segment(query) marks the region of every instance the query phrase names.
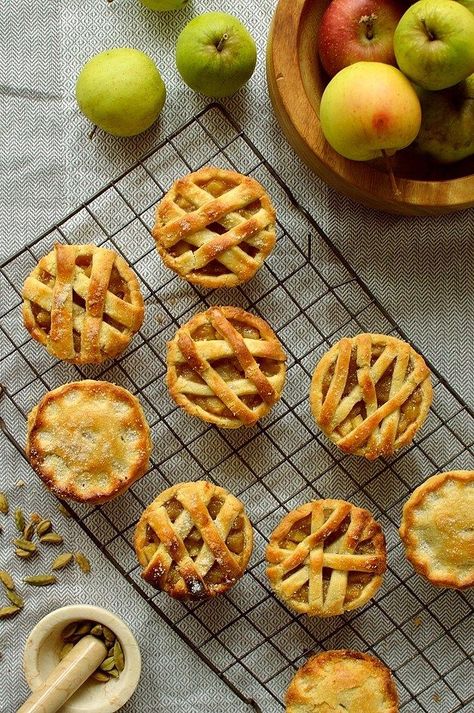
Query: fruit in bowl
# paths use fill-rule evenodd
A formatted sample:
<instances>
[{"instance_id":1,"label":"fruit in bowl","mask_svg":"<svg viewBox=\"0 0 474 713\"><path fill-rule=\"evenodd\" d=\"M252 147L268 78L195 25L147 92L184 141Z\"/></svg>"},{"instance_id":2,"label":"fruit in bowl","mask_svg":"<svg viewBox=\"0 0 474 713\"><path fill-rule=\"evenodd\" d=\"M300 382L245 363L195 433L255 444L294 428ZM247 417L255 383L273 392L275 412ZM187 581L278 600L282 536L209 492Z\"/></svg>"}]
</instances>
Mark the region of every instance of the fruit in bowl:
<instances>
[{"instance_id":1,"label":"fruit in bowl","mask_svg":"<svg viewBox=\"0 0 474 713\"><path fill-rule=\"evenodd\" d=\"M440 91L435 92L423 91L420 95L422 114L421 128L416 141L417 147L422 151L441 163L452 163L463 159L474 154L474 73L467 79L453 87Z\"/></svg>"},{"instance_id":2,"label":"fruit in bowl","mask_svg":"<svg viewBox=\"0 0 474 713\"><path fill-rule=\"evenodd\" d=\"M136 135L146 130L155 122L163 107L166 95L165 85L155 64L149 56L139 50L127 47L108 49L92 57L83 67L76 81L76 99L80 110L92 123L110 134L123 137Z\"/></svg>"},{"instance_id":3,"label":"fruit in bowl","mask_svg":"<svg viewBox=\"0 0 474 713\"><path fill-rule=\"evenodd\" d=\"M393 40L395 54L398 65L402 72L424 89L433 90L441 90L461 82L474 72L474 14L460 3L453 0L418 0L406 10L395 31Z\"/></svg>"},{"instance_id":4,"label":"fruit in bowl","mask_svg":"<svg viewBox=\"0 0 474 713\"><path fill-rule=\"evenodd\" d=\"M346 158L358 161L366 161L386 155L392 155L398 150L411 144L417 136L421 121L421 108L417 94L408 79L396 68L387 64L376 62L359 62L345 67L333 77L327 85L322 95L320 105L320 121L323 134L333 149Z\"/></svg>"},{"instance_id":5,"label":"fruit in bowl","mask_svg":"<svg viewBox=\"0 0 474 713\"><path fill-rule=\"evenodd\" d=\"M396 64L393 46L393 33L403 13L403 6L396 0L332 0L322 16L317 35L317 43L320 60L327 74L332 77L344 67L359 61L376 61L391 64Z\"/></svg>"},{"instance_id":6,"label":"fruit in bowl","mask_svg":"<svg viewBox=\"0 0 474 713\"><path fill-rule=\"evenodd\" d=\"M249 80L256 66L256 47L253 39L243 24L235 17L223 12L208 12L193 18L183 29L178 38L176 48L176 64L183 81L193 90L210 97L224 97L231 96Z\"/></svg>"}]
</instances>

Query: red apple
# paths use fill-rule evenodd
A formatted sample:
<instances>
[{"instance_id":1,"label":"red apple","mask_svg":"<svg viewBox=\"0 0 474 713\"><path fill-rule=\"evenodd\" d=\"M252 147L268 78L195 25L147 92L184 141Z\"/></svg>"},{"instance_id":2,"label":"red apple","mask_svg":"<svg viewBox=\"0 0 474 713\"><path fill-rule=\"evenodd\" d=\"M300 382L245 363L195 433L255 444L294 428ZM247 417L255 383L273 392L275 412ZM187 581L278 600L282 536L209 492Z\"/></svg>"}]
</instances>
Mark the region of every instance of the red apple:
<instances>
[{"instance_id":1,"label":"red apple","mask_svg":"<svg viewBox=\"0 0 474 713\"><path fill-rule=\"evenodd\" d=\"M328 75L332 77L343 68L359 61L374 61L396 65L393 49L393 33L404 11L402 3L395 0L332 0L323 15L318 32L318 49L321 62Z\"/></svg>"}]
</instances>

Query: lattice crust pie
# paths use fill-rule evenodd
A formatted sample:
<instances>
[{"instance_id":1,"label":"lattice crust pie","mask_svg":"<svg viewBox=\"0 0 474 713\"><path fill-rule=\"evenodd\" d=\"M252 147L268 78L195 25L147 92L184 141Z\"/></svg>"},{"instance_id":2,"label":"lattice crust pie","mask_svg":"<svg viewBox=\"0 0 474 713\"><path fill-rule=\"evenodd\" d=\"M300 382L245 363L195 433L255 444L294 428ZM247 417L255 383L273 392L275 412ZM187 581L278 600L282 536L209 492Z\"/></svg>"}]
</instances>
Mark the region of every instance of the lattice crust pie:
<instances>
[{"instance_id":1,"label":"lattice crust pie","mask_svg":"<svg viewBox=\"0 0 474 713\"><path fill-rule=\"evenodd\" d=\"M248 281L261 266L275 245L275 212L268 196L263 187L254 179L232 171L213 167L205 167L178 180L157 206L156 221L153 232L158 250L165 264L189 282L208 288L231 287Z\"/></svg>"},{"instance_id":2,"label":"lattice crust pie","mask_svg":"<svg viewBox=\"0 0 474 713\"><path fill-rule=\"evenodd\" d=\"M137 278L124 259L112 250L92 245L70 245L56 244L53 250L42 258L25 281L23 289L23 316L25 325L33 338L45 346L50 354L59 359L79 364L98 363L116 356L126 348L135 332L141 327L144 314L144 305Z\"/></svg>"},{"instance_id":3,"label":"lattice crust pie","mask_svg":"<svg viewBox=\"0 0 474 713\"><path fill-rule=\"evenodd\" d=\"M190 321L179 329L172 341L168 343L168 364L167 381L170 392L177 404L190 414L224 428L234 428L251 425L267 413L280 396L284 384L286 356L276 336L265 321L239 308L225 306L211 308L194 316Z\"/></svg>"},{"instance_id":4,"label":"lattice crust pie","mask_svg":"<svg viewBox=\"0 0 474 713\"><path fill-rule=\"evenodd\" d=\"M268 565L267 574L275 593L291 608L299 613L324 617L338 615L364 605L380 587L386 567L386 551L384 535L379 525L368 511L341 500L328 500L311 501L286 515L271 535L266 552Z\"/></svg>"},{"instance_id":5,"label":"lattice crust pie","mask_svg":"<svg viewBox=\"0 0 474 713\"><path fill-rule=\"evenodd\" d=\"M398 713L398 694L390 671L380 660L366 653L348 650L330 650L312 656L296 673L289 686L286 696L286 713Z\"/></svg>"},{"instance_id":6,"label":"lattice crust pie","mask_svg":"<svg viewBox=\"0 0 474 713\"><path fill-rule=\"evenodd\" d=\"M312 380L310 395L311 408L316 421L323 432L343 451L373 459L379 456L389 456L397 449L410 443L413 437L426 418L432 399L432 390L429 370L422 357L403 341L387 335L373 334L361 334L351 338L344 338L337 343L325 354L317 365Z\"/></svg>"},{"instance_id":7,"label":"lattice crust pie","mask_svg":"<svg viewBox=\"0 0 474 713\"><path fill-rule=\"evenodd\" d=\"M155 587L176 598L200 599L221 594L229 590L243 574L251 554L253 543L252 527L245 513L243 503L223 488L206 481L177 484L162 492L142 514L135 533L135 548L139 561L143 568L142 577Z\"/></svg>"},{"instance_id":8,"label":"lattice crust pie","mask_svg":"<svg viewBox=\"0 0 474 713\"><path fill-rule=\"evenodd\" d=\"M432 584L444 587L464 589L474 586L474 471L450 471L430 477L413 492L404 507L400 533L406 549L406 556L417 571L429 580Z\"/></svg>"},{"instance_id":9,"label":"lattice crust pie","mask_svg":"<svg viewBox=\"0 0 474 713\"><path fill-rule=\"evenodd\" d=\"M68 498L85 503L100 503L119 495L148 470L151 447L150 430L138 399L122 387L104 381L84 380L63 385L45 394L39 403L28 415L28 430L26 452L33 468L53 492L63 498Z\"/></svg>"}]
</instances>

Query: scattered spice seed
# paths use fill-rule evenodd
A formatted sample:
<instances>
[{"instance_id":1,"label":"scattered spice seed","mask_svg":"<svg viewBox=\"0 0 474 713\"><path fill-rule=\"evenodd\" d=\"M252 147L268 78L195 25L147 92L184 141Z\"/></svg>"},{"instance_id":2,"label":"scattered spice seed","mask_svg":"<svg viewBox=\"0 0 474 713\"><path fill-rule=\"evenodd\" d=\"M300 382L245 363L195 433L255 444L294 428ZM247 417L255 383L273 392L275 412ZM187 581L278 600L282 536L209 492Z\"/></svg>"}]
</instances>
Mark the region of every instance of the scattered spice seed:
<instances>
[{"instance_id":1,"label":"scattered spice seed","mask_svg":"<svg viewBox=\"0 0 474 713\"><path fill-rule=\"evenodd\" d=\"M91 566L89 561L85 555L81 552L75 552L74 557L76 562L80 568L84 573L89 573L91 570Z\"/></svg>"},{"instance_id":2,"label":"scattered spice seed","mask_svg":"<svg viewBox=\"0 0 474 713\"><path fill-rule=\"evenodd\" d=\"M32 552L22 549L18 548L15 550L15 554L19 557L23 558L27 558L31 557Z\"/></svg>"},{"instance_id":3,"label":"scattered spice seed","mask_svg":"<svg viewBox=\"0 0 474 713\"><path fill-rule=\"evenodd\" d=\"M21 488L25 486L25 482L21 479L17 481L16 486L17 488Z\"/></svg>"},{"instance_id":4,"label":"scattered spice seed","mask_svg":"<svg viewBox=\"0 0 474 713\"><path fill-rule=\"evenodd\" d=\"M25 521L23 513L21 509L17 508L15 511L14 516L15 522L17 529L22 534L25 528Z\"/></svg>"},{"instance_id":5,"label":"scattered spice seed","mask_svg":"<svg viewBox=\"0 0 474 713\"><path fill-rule=\"evenodd\" d=\"M29 540L31 541L35 532L35 524L31 521L25 528L23 533L23 537L25 540Z\"/></svg>"},{"instance_id":6,"label":"scattered spice seed","mask_svg":"<svg viewBox=\"0 0 474 713\"><path fill-rule=\"evenodd\" d=\"M36 526L36 531L38 536L40 537L44 535L50 531L52 527L52 522L48 520L41 520Z\"/></svg>"},{"instance_id":7,"label":"scattered spice seed","mask_svg":"<svg viewBox=\"0 0 474 713\"><path fill-rule=\"evenodd\" d=\"M14 590L7 590L6 594L11 603L15 606L19 608L23 608L24 604L24 602L21 596Z\"/></svg>"},{"instance_id":8,"label":"scattered spice seed","mask_svg":"<svg viewBox=\"0 0 474 713\"><path fill-rule=\"evenodd\" d=\"M71 561L73 557L72 553L67 552L60 555L53 561L52 566L52 570L59 570L65 568Z\"/></svg>"},{"instance_id":9,"label":"scattered spice seed","mask_svg":"<svg viewBox=\"0 0 474 713\"><path fill-rule=\"evenodd\" d=\"M59 503L57 507L58 511L65 517L70 519L71 515L70 513L62 503Z\"/></svg>"},{"instance_id":10,"label":"scattered spice seed","mask_svg":"<svg viewBox=\"0 0 474 713\"><path fill-rule=\"evenodd\" d=\"M53 532L49 532L40 537L40 543L55 544L62 544L63 540L62 536L57 533Z\"/></svg>"},{"instance_id":11,"label":"scattered spice seed","mask_svg":"<svg viewBox=\"0 0 474 713\"><path fill-rule=\"evenodd\" d=\"M14 590L15 589L13 580L10 574L4 570L0 570L0 581L2 582L6 589L10 590Z\"/></svg>"},{"instance_id":12,"label":"scattered spice seed","mask_svg":"<svg viewBox=\"0 0 474 713\"><path fill-rule=\"evenodd\" d=\"M28 540L20 538L16 538L18 539L13 540L13 544L15 544L17 548L24 550L30 553L36 552L37 549L36 544Z\"/></svg>"},{"instance_id":13,"label":"scattered spice seed","mask_svg":"<svg viewBox=\"0 0 474 713\"><path fill-rule=\"evenodd\" d=\"M9 510L9 506L8 499L6 495L3 491L0 491L0 512L4 514L8 514Z\"/></svg>"},{"instance_id":14,"label":"scattered spice seed","mask_svg":"<svg viewBox=\"0 0 474 713\"><path fill-rule=\"evenodd\" d=\"M35 586L47 586L56 583L57 579L54 575L44 574L39 575L35 575L24 578L24 582L30 585Z\"/></svg>"},{"instance_id":15,"label":"scattered spice seed","mask_svg":"<svg viewBox=\"0 0 474 713\"><path fill-rule=\"evenodd\" d=\"M20 608L16 606L7 606L0 608L0 619L7 618L16 614L20 611Z\"/></svg>"}]
</instances>

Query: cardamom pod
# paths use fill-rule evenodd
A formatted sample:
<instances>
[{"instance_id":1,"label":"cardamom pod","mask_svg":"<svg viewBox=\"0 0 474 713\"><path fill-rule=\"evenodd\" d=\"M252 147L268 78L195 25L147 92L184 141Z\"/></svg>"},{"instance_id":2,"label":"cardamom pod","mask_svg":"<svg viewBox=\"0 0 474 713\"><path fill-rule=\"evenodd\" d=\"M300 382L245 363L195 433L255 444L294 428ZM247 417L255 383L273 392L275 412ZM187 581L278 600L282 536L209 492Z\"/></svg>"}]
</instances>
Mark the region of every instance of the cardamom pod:
<instances>
[{"instance_id":1,"label":"cardamom pod","mask_svg":"<svg viewBox=\"0 0 474 713\"><path fill-rule=\"evenodd\" d=\"M35 575L24 578L24 582L30 585L35 586L45 586L50 585L56 583L57 579L55 575L49 574L42 574L38 575Z\"/></svg>"},{"instance_id":2,"label":"cardamom pod","mask_svg":"<svg viewBox=\"0 0 474 713\"><path fill-rule=\"evenodd\" d=\"M111 670L111 669L115 667L115 664L114 657L109 657L104 660L100 666L100 670L103 671L107 672Z\"/></svg>"},{"instance_id":3,"label":"cardamom pod","mask_svg":"<svg viewBox=\"0 0 474 713\"><path fill-rule=\"evenodd\" d=\"M25 528L23 534L23 539L31 541L35 532L35 525L32 521Z\"/></svg>"},{"instance_id":4,"label":"cardamom pod","mask_svg":"<svg viewBox=\"0 0 474 713\"><path fill-rule=\"evenodd\" d=\"M103 630L102 625L98 624L94 625L90 632L91 635L98 637L102 637L103 635Z\"/></svg>"},{"instance_id":5,"label":"cardamom pod","mask_svg":"<svg viewBox=\"0 0 474 713\"><path fill-rule=\"evenodd\" d=\"M32 553L29 551L22 549L18 548L15 550L15 554L19 557L24 558L28 558L30 557Z\"/></svg>"},{"instance_id":6,"label":"cardamom pod","mask_svg":"<svg viewBox=\"0 0 474 713\"><path fill-rule=\"evenodd\" d=\"M85 573L89 573L91 570L91 566L89 561L85 555L81 552L76 552L74 555L76 563L77 563L81 570Z\"/></svg>"},{"instance_id":7,"label":"cardamom pod","mask_svg":"<svg viewBox=\"0 0 474 713\"><path fill-rule=\"evenodd\" d=\"M116 640L114 645L113 652L113 656L116 668L120 672L122 672L124 668L124 656L122 648L120 642Z\"/></svg>"},{"instance_id":8,"label":"cardamom pod","mask_svg":"<svg viewBox=\"0 0 474 713\"><path fill-rule=\"evenodd\" d=\"M24 602L21 596L14 590L7 590L6 594L11 603L17 607L22 608L23 608L24 604Z\"/></svg>"},{"instance_id":9,"label":"cardamom pod","mask_svg":"<svg viewBox=\"0 0 474 713\"><path fill-rule=\"evenodd\" d=\"M63 660L68 653L73 649L74 645L73 643L66 643L62 648L59 654L59 660Z\"/></svg>"},{"instance_id":10,"label":"cardamom pod","mask_svg":"<svg viewBox=\"0 0 474 713\"><path fill-rule=\"evenodd\" d=\"M52 566L52 570L58 570L62 569L68 565L71 561L73 557L72 553L67 552L60 555L53 561Z\"/></svg>"},{"instance_id":11,"label":"cardamom pod","mask_svg":"<svg viewBox=\"0 0 474 713\"><path fill-rule=\"evenodd\" d=\"M21 509L17 507L14 514L14 518L17 529L22 534L25 528L25 522L24 515Z\"/></svg>"},{"instance_id":12,"label":"cardamom pod","mask_svg":"<svg viewBox=\"0 0 474 713\"><path fill-rule=\"evenodd\" d=\"M36 526L36 531L38 536L40 537L44 535L50 531L52 527L52 522L48 520L44 519L39 522Z\"/></svg>"},{"instance_id":13,"label":"cardamom pod","mask_svg":"<svg viewBox=\"0 0 474 713\"><path fill-rule=\"evenodd\" d=\"M109 628L104 625L103 626L103 635L108 646L112 645L115 641L115 635Z\"/></svg>"},{"instance_id":14,"label":"cardamom pod","mask_svg":"<svg viewBox=\"0 0 474 713\"><path fill-rule=\"evenodd\" d=\"M4 570L0 570L0 580L6 588L10 590L14 590L15 589L13 580L10 574Z\"/></svg>"},{"instance_id":15,"label":"cardamom pod","mask_svg":"<svg viewBox=\"0 0 474 713\"><path fill-rule=\"evenodd\" d=\"M57 507L58 511L65 517L70 519L71 515L70 513L63 504L59 503Z\"/></svg>"},{"instance_id":16,"label":"cardamom pod","mask_svg":"<svg viewBox=\"0 0 474 713\"><path fill-rule=\"evenodd\" d=\"M6 606L1 608L0 609L0 619L5 618L12 616L16 614L20 611L20 608L16 606Z\"/></svg>"},{"instance_id":17,"label":"cardamom pod","mask_svg":"<svg viewBox=\"0 0 474 713\"><path fill-rule=\"evenodd\" d=\"M115 678L119 678L120 674L120 672L115 668L112 669L108 671L108 675L113 677Z\"/></svg>"},{"instance_id":18,"label":"cardamom pod","mask_svg":"<svg viewBox=\"0 0 474 713\"><path fill-rule=\"evenodd\" d=\"M6 495L3 491L0 491L0 512L4 514L8 514L9 510L9 506L8 499Z\"/></svg>"},{"instance_id":19,"label":"cardamom pod","mask_svg":"<svg viewBox=\"0 0 474 713\"><path fill-rule=\"evenodd\" d=\"M22 539L23 538L18 538L14 540L13 539L13 544L15 544L17 548L24 550L30 553L34 553L37 549L36 544L28 540Z\"/></svg>"},{"instance_id":20,"label":"cardamom pod","mask_svg":"<svg viewBox=\"0 0 474 713\"><path fill-rule=\"evenodd\" d=\"M71 637L75 632L78 626L78 622L74 621L67 625L64 629L62 633L62 638L65 640Z\"/></svg>"},{"instance_id":21,"label":"cardamom pod","mask_svg":"<svg viewBox=\"0 0 474 713\"><path fill-rule=\"evenodd\" d=\"M97 681L100 682L107 682L110 680L110 676L105 673L101 671L95 671L91 676L92 679Z\"/></svg>"},{"instance_id":22,"label":"cardamom pod","mask_svg":"<svg viewBox=\"0 0 474 713\"><path fill-rule=\"evenodd\" d=\"M53 532L49 532L40 537L40 543L57 544L62 544L63 540L62 536L57 533Z\"/></svg>"},{"instance_id":23,"label":"cardamom pod","mask_svg":"<svg viewBox=\"0 0 474 713\"><path fill-rule=\"evenodd\" d=\"M75 632L75 636L80 635L78 636L82 637L90 633L91 626L91 622L85 622L79 623L79 627L78 627Z\"/></svg>"}]
</instances>

